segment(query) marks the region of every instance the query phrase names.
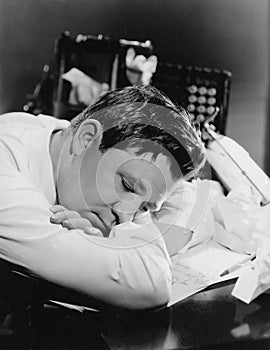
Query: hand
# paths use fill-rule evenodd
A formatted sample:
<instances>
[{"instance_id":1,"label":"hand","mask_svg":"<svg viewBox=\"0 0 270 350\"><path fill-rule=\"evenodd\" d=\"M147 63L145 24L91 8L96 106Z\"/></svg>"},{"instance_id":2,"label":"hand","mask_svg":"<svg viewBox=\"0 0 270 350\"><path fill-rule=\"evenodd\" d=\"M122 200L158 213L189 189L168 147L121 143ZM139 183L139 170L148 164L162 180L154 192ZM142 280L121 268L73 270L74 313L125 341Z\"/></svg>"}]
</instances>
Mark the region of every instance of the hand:
<instances>
[{"instance_id":1,"label":"hand","mask_svg":"<svg viewBox=\"0 0 270 350\"><path fill-rule=\"evenodd\" d=\"M50 219L51 223L58 224L60 224L64 227L68 229L81 229L87 234L95 236L103 236L100 230L92 226L91 222L87 219L86 218L82 218L78 212L69 210L64 207L60 205L55 205L50 208L53 214Z\"/></svg>"}]
</instances>

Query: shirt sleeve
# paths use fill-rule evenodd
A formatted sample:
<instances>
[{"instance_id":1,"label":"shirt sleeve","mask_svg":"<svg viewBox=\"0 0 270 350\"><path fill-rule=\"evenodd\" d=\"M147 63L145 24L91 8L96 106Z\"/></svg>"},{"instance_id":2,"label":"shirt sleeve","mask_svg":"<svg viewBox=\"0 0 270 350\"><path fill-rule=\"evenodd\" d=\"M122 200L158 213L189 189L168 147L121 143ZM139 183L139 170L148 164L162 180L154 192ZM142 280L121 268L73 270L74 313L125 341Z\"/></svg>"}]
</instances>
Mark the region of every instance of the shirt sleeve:
<instances>
[{"instance_id":1,"label":"shirt sleeve","mask_svg":"<svg viewBox=\"0 0 270 350\"><path fill-rule=\"evenodd\" d=\"M207 241L211 239L215 232L215 225L214 218L211 207L211 199L212 185L211 181L202 181L198 179L198 180L192 182L182 181L182 180L178 182L173 191L164 202L160 210L154 214L157 221L159 223L181 227L193 231L191 239L185 247L183 252L191 247Z\"/></svg>"},{"instance_id":2,"label":"shirt sleeve","mask_svg":"<svg viewBox=\"0 0 270 350\"><path fill-rule=\"evenodd\" d=\"M42 192L13 167L0 166L0 258L25 268L29 273L46 280L112 304L130 308L147 308L166 304L170 300L171 286L171 270L170 259L166 250L165 243L156 226L149 221L146 225L128 224L114 228L113 234L108 238L90 236L79 230L67 230L60 225L50 224L50 205Z\"/></svg>"}]
</instances>

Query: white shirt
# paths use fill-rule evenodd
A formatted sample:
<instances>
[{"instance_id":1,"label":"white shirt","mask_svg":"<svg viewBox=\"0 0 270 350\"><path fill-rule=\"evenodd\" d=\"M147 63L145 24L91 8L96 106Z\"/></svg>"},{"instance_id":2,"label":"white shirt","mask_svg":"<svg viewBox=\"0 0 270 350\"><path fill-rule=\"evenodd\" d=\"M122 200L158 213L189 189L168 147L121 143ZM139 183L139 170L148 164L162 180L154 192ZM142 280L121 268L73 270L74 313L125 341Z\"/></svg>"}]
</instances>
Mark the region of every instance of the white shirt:
<instances>
[{"instance_id":1,"label":"white shirt","mask_svg":"<svg viewBox=\"0 0 270 350\"><path fill-rule=\"evenodd\" d=\"M77 291L106 302L125 307L134 308L144 308L165 304L170 300L171 286L171 264L164 241L157 228L151 221L144 225L133 223L126 223L114 228L109 238L88 236L81 230L68 230L59 225L50 223L51 212L50 207L55 203L56 197L53 178L53 170L49 150L50 136L54 130L66 128L69 122L42 115L37 117L26 113L10 113L0 116L0 258L25 268L29 273L46 280Z\"/></svg>"}]
</instances>

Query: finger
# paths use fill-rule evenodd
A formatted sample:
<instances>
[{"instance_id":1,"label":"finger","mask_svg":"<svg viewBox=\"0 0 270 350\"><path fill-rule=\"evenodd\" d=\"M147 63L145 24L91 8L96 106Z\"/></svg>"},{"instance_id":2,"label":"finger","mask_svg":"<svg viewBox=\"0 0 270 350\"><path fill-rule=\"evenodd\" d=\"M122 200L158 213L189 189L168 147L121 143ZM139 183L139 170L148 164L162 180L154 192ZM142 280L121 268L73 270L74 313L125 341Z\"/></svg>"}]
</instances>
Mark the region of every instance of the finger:
<instances>
[{"instance_id":1,"label":"finger","mask_svg":"<svg viewBox=\"0 0 270 350\"><path fill-rule=\"evenodd\" d=\"M84 232L89 235L103 237L103 236L102 232L98 229L94 227L90 226L84 228Z\"/></svg>"},{"instance_id":2,"label":"finger","mask_svg":"<svg viewBox=\"0 0 270 350\"><path fill-rule=\"evenodd\" d=\"M53 215L52 214L51 221L52 223L56 223L59 224L66 220L77 218L81 218L79 214L77 212L73 211L62 211L58 212Z\"/></svg>"},{"instance_id":3,"label":"finger","mask_svg":"<svg viewBox=\"0 0 270 350\"><path fill-rule=\"evenodd\" d=\"M67 210L64 206L60 205L55 205L51 207L50 210L51 211L54 213L56 213L60 211L64 211Z\"/></svg>"},{"instance_id":4,"label":"finger","mask_svg":"<svg viewBox=\"0 0 270 350\"><path fill-rule=\"evenodd\" d=\"M67 228L70 229L80 229L84 230L84 228L91 225L89 221L89 220L80 217L78 218L73 218L65 220L62 222L62 226Z\"/></svg>"}]
</instances>

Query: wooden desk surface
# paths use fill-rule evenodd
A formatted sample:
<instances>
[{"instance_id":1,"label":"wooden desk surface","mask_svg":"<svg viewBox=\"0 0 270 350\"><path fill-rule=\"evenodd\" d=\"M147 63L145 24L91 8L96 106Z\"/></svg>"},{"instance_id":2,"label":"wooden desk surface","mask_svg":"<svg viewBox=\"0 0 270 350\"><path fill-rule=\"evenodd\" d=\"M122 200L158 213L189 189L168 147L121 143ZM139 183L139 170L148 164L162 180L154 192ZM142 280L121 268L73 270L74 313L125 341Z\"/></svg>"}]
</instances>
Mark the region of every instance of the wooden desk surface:
<instances>
[{"instance_id":1,"label":"wooden desk surface","mask_svg":"<svg viewBox=\"0 0 270 350\"><path fill-rule=\"evenodd\" d=\"M0 304L0 350L7 350L64 349L71 350L89 350L156 349L162 350L181 349L259 349L270 349L270 294L264 294L249 305L245 304L231 296L232 283L228 283L221 286L216 286L195 295L167 309L157 312L125 312L117 310L104 311L98 314L89 312L81 313L60 308L48 304L23 307L18 303L12 312L3 298Z\"/></svg>"}]
</instances>

